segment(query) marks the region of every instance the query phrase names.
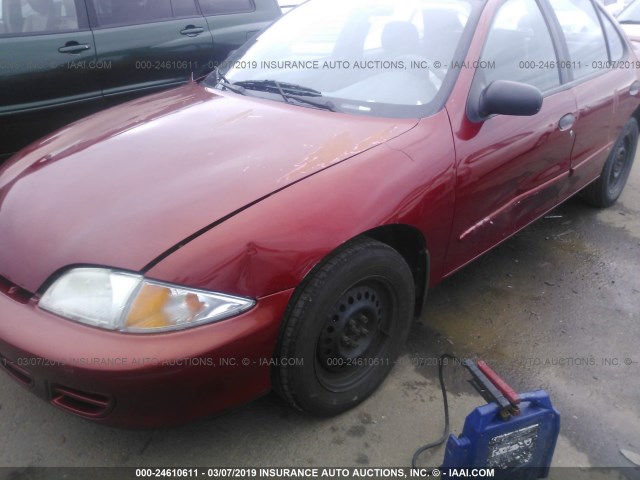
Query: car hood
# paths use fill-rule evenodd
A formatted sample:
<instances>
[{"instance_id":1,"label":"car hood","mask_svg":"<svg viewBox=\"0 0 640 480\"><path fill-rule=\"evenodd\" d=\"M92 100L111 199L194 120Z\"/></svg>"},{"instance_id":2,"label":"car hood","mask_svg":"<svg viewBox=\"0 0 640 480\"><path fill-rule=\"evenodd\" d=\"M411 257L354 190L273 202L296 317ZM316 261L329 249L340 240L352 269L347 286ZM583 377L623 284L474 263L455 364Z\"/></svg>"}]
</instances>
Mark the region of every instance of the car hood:
<instances>
[{"instance_id":1,"label":"car hood","mask_svg":"<svg viewBox=\"0 0 640 480\"><path fill-rule=\"evenodd\" d=\"M73 264L96 264L139 271L169 249L247 206L325 168L382 143L412 128L417 120L379 119L341 114L218 92L193 83L186 86L109 109L55 132L17 154L0 172L0 275L30 292L35 292L53 272Z\"/></svg>"}]
</instances>

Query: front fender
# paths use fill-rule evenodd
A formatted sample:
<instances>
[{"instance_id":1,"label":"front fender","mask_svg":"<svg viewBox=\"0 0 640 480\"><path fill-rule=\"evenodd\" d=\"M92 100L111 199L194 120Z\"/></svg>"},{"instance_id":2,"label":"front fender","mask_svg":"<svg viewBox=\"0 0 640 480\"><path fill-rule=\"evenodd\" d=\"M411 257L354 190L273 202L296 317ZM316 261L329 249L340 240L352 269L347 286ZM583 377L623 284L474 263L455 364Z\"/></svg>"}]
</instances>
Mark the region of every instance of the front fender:
<instances>
[{"instance_id":1,"label":"front fender","mask_svg":"<svg viewBox=\"0 0 640 480\"><path fill-rule=\"evenodd\" d=\"M248 208L191 241L145 272L148 277L193 287L259 298L297 286L314 266L341 244L365 232L384 225L402 224L416 228L424 235L431 257L431 286L439 281L453 214L454 159L452 138L447 116L444 111L428 119L423 119L416 128L395 139L304 179Z\"/></svg>"}]
</instances>

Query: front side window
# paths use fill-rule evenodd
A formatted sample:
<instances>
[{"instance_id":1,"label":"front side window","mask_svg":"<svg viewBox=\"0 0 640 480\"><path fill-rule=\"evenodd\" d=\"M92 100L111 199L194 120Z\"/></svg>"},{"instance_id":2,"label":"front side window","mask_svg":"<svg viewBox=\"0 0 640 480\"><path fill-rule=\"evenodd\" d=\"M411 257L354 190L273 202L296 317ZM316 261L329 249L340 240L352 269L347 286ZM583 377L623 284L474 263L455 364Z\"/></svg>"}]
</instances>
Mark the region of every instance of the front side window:
<instances>
[{"instance_id":1,"label":"front side window","mask_svg":"<svg viewBox=\"0 0 640 480\"><path fill-rule=\"evenodd\" d=\"M608 60L607 47L598 16L590 0L549 0L557 17L567 43L568 48L575 79L580 79L600 70L599 66L605 64Z\"/></svg>"},{"instance_id":2,"label":"front side window","mask_svg":"<svg viewBox=\"0 0 640 480\"><path fill-rule=\"evenodd\" d=\"M99 26L107 26L126 25L147 23L165 20L173 18L172 8L170 0L92 0L95 10Z\"/></svg>"},{"instance_id":3,"label":"front side window","mask_svg":"<svg viewBox=\"0 0 640 480\"><path fill-rule=\"evenodd\" d=\"M498 11L488 35L483 52L480 72L486 85L498 80L507 80L530 84L544 92L560 85L560 76L556 54L547 24L535 0L508 0Z\"/></svg>"},{"instance_id":4,"label":"front side window","mask_svg":"<svg viewBox=\"0 0 640 480\"><path fill-rule=\"evenodd\" d=\"M78 30L79 26L78 16L76 10L75 0L0 0L0 35L53 33Z\"/></svg>"},{"instance_id":5,"label":"front side window","mask_svg":"<svg viewBox=\"0 0 640 480\"><path fill-rule=\"evenodd\" d=\"M280 89L283 85L298 96L303 95L333 104L338 111L374 116L411 117L424 116L431 107L440 101L439 93L449 87L465 52L464 39L470 38L481 3L474 0L411 0L399 2L392 0L319 0L306 3L288 13L252 42L244 46L221 70L227 79L250 89L249 93L284 102ZM217 84L215 73L206 81L211 87Z\"/></svg>"}]
</instances>

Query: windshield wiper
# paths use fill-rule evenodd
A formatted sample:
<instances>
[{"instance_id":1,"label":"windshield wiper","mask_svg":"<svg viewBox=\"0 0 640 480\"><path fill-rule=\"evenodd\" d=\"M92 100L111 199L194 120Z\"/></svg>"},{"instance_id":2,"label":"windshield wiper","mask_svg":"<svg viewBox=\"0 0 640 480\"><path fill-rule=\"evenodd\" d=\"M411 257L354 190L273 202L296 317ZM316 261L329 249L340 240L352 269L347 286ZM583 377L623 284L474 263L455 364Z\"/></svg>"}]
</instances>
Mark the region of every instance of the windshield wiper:
<instances>
[{"instance_id":1,"label":"windshield wiper","mask_svg":"<svg viewBox=\"0 0 640 480\"><path fill-rule=\"evenodd\" d=\"M269 87L274 87L278 91L281 89L289 91L299 95L310 96L322 96L322 92L311 88L295 84L273 80L267 80L249 80L236 82L236 85L240 85L246 88L260 90L264 90Z\"/></svg>"},{"instance_id":2,"label":"windshield wiper","mask_svg":"<svg viewBox=\"0 0 640 480\"><path fill-rule=\"evenodd\" d=\"M219 68L216 68L216 85L220 85L224 88L236 93L243 95L246 95L245 88L239 85L235 84L228 80L226 76L221 72Z\"/></svg>"},{"instance_id":3,"label":"windshield wiper","mask_svg":"<svg viewBox=\"0 0 640 480\"><path fill-rule=\"evenodd\" d=\"M281 87L282 88L295 93L299 95L306 96L315 96L322 97L322 92L305 86L284 82L278 82Z\"/></svg>"},{"instance_id":4,"label":"windshield wiper","mask_svg":"<svg viewBox=\"0 0 640 480\"><path fill-rule=\"evenodd\" d=\"M326 100L323 101L319 100L313 100L299 96L284 93L283 96L285 100L289 99L312 106L316 108L321 109L327 110L332 112L336 112L338 111L332 101Z\"/></svg>"},{"instance_id":5,"label":"windshield wiper","mask_svg":"<svg viewBox=\"0 0 640 480\"><path fill-rule=\"evenodd\" d=\"M621 24L630 24L635 25L640 24L640 20L633 20L629 19L627 20L619 20L618 22Z\"/></svg>"},{"instance_id":6,"label":"windshield wiper","mask_svg":"<svg viewBox=\"0 0 640 480\"><path fill-rule=\"evenodd\" d=\"M285 82L281 82L274 80L248 80L246 81L240 81L235 84L247 89L260 90L280 94L286 103L291 103L291 100L306 104L316 108L322 109L334 112L337 110L334 104L330 101L313 100L305 97L322 97L322 93L316 90L302 86ZM296 94L288 92L295 92Z\"/></svg>"}]
</instances>

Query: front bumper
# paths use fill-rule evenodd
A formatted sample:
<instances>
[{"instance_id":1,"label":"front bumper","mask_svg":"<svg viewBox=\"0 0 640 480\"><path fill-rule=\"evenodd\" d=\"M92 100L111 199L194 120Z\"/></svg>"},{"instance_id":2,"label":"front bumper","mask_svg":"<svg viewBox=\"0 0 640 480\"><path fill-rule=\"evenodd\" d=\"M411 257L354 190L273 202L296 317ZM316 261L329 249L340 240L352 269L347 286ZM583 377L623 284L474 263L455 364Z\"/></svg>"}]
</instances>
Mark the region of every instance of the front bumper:
<instances>
[{"instance_id":1,"label":"front bumper","mask_svg":"<svg viewBox=\"0 0 640 480\"><path fill-rule=\"evenodd\" d=\"M52 315L40 309L33 303L12 296L6 291L0 293L0 367L26 388L61 409L109 425L138 428L178 424L246 402L270 390L270 363L277 340L281 319L293 290L289 290L260 299L252 310L231 319L182 331L160 334L123 334L90 327Z\"/></svg>"}]
</instances>

